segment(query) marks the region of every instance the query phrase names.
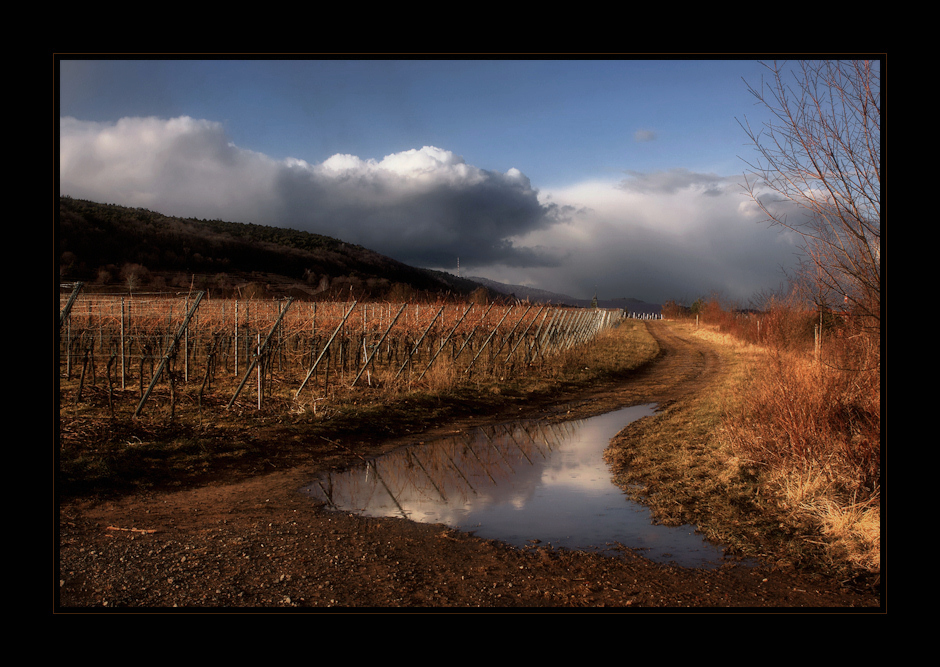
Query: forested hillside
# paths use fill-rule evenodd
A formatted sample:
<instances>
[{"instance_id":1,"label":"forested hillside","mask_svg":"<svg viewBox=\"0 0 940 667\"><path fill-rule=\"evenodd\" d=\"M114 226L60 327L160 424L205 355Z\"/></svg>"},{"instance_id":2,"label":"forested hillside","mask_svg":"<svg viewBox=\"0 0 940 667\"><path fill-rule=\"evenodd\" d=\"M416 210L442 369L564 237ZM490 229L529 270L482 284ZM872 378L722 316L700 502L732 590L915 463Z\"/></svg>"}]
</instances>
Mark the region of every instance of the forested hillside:
<instances>
[{"instance_id":1,"label":"forested hillside","mask_svg":"<svg viewBox=\"0 0 940 667\"><path fill-rule=\"evenodd\" d=\"M481 288L480 284L444 273L409 266L362 247L317 234L255 224L170 217L153 211L61 197L55 235L57 279L62 282L83 281L91 291L177 291L193 287L220 296L272 296L289 293L294 297L322 299L340 298L409 300L415 298L436 298L441 295L468 295Z\"/></svg>"}]
</instances>

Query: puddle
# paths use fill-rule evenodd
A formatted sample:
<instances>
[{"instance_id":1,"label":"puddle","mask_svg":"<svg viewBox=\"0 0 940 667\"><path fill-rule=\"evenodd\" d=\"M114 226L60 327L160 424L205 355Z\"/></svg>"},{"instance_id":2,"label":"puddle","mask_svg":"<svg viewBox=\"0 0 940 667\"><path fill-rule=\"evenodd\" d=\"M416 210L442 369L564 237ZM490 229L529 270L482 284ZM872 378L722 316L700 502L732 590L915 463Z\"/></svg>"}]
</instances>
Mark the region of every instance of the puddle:
<instances>
[{"instance_id":1,"label":"puddle","mask_svg":"<svg viewBox=\"0 0 940 667\"><path fill-rule=\"evenodd\" d=\"M397 516L424 523L441 523L482 537L500 540L518 547L545 544L556 547L616 553L618 544L638 550L650 559L690 567L716 567L722 563L722 550L702 539L691 526L673 527L652 525L649 509L631 501L614 484L602 455L612 437L628 423L654 413L654 403L630 407L586 420L551 425L532 421L482 428L439 440L399 449L340 474L325 474L302 491L338 509L376 517Z\"/></svg>"}]
</instances>

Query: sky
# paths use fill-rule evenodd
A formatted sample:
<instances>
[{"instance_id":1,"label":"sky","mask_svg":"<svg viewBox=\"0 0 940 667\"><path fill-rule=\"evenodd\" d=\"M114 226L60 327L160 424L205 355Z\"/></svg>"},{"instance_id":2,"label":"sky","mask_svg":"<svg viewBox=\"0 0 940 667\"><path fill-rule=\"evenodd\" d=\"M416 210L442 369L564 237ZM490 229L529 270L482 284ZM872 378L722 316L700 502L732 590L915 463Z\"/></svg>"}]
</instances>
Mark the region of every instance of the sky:
<instances>
[{"instance_id":1,"label":"sky","mask_svg":"<svg viewBox=\"0 0 940 667\"><path fill-rule=\"evenodd\" d=\"M766 223L742 185L747 164L757 156L739 122L760 123L766 114L748 90L767 70L755 60L681 59L328 59L74 59L63 55L58 62L58 162L60 195L144 208L166 215L265 224L324 234L366 247L412 265L540 288L580 298L635 298L658 304L670 299L686 303L714 293L745 306L755 295L780 288L799 257L796 238Z\"/></svg>"}]
</instances>

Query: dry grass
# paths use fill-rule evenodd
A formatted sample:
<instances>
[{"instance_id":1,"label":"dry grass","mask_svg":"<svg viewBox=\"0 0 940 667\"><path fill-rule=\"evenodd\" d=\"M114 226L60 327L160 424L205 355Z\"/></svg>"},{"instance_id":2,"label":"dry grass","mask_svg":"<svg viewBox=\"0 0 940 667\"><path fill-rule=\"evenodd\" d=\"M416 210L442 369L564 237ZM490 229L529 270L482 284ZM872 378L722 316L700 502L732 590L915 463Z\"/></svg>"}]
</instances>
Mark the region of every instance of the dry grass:
<instances>
[{"instance_id":1,"label":"dry grass","mask_svg":"<svg viewBox=\"0 0 940 667\"><path fill-rule=\"evenodd\" d=\"M812 355L757 345L712 327L679 322L670 324L683 336L698 338L720 354L724 370L693 396L669 405L654 417L636 422L617 437L607 455L620 485L650 507L658 520L669 525L692 524L712 540L728 546L733 554L771 558L780 565L821 565L841 570L877 572L880 565L880 391L874 379L843 373L814 362Z\"/></svg>"},{"instance_id":2,"label":"dry grass","mask_svg":"<svg viewBox=\"0 0 940 667\"><path fill-rule=\"evenodd\" d=\"M670 323L682 337L698 337L721 356L723 371L714 375L690 397L668 404L653 417L632 423L614 439L605 457L615 473L615 481L637 500L650 506L657 521L667 525L692 524L711 540L725 546L733 553L742 556L757 556L768 552L766 535L778 522L763 515L751 470L746 467L723 438L724 418L732 398L746 379L748 363L755 353L752 347L720 333L683 324Z\"/></svg>"},{"instance_id":3,"label":"dry grass","mask_svg":"<svg viewBox=\"0 0 940 667\"><path fill-rule=\"evenodd\" d=\"M816 517L823 533L829 541L828 544L835 557L846 560L856 567L871 572L880 572L881 560L881 533L880 504L876 497L865 502L846 505L823 499L807 505L804 510L809 514Z\"/></svg>"},{"instance_id":4,"label":"dry grass","mask_svg":"<svg viewBox=\"0 0 940 667\"><path fill-rule=\"evenodd\" d=\"M817 355L792 345L778 344L756 348L744 381L730 388L722 430L723 438L742 467L756 471L762 494L773 499L788 523L807 535L803 538L822 545L832 562L877 573L880 566L881 441L880 434L881 391L877 350L862 337L832 337Z\"/></svg>"},{"instance_id":5,"label":"dry grass","mask_svg":"<svg viewBox=\"0 0 940 667\"><path fill-rule=\"evenodd\" d=\"M520 354L516 367L497 374L484 364L472 377L463 372L465 365L456 367L442 356L422 379L417 380L427 365L426 357L394 381L399 366L384 366L362 377L356 387L350 387L351 375L333 366L328 387L324 387L325 369L321 369L320 384L295 397L298 383L285 381L276 373L267 379L262 408L258 408L254 375L230 410L226 408L239 377L218 378L199 393L203 377L177 381L175 404L165 383L158 383L140 418L131 417L141 395L136 380L122 391L119 384L111 391L99 368L96 383L89 376L78 399L78 373L59 379L59 482L75 492L156 483L173 483L232 465L287 465L290 455L305 456L310 447L341 437L373 442L429 428L444 420L491 411L512 402L524 406L529 399L547 400L559 391L594 387L594 382L619 378L655 355L658 349L644 326L623 325L601 334L588 343L528 364Z\"/></svg>"},{"instance_id":6,"label":"dry grass","mask_svg":"<svg viewBox=\"0 0 940 667\"><path fill-rule=\"evenodd\" d=\"M619 372L637 367L654 357L659 351L658 345L648 332L644 323L633 320L624 320L619 326L601 331L588 345L584 345L562 352L549 370L557 377L568 380L576 379L580 381L601 379L612 372Z\"/></svg>"}]
</instances>

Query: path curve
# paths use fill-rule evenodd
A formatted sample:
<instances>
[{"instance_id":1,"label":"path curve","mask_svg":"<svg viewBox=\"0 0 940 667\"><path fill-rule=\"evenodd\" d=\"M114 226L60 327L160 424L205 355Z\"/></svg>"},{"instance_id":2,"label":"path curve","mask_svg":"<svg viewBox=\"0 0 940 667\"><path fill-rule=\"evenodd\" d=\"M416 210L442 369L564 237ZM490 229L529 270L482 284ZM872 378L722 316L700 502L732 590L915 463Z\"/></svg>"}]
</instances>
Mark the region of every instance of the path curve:
<instances>
[{"instance_id":1,"label":"path curve","mask_svg":"<svg viewBox=\"0 0 940 667\"><path fill-rule=\"evenodd\" d=\"M400 519L373 519L319 510L296 491L311 475L311 469L294 469L169 493L143 494L104 503L73 502L60 507L58 611L88 607L366 607L656 607L831 607L864 606L877 608L878 599L848 591L834 584L767 569L730 566L714 571L692 570L654 563L629 552L620 558L542 548L524 551L437 525L419 524ZM638 402L675 400L721 370L720 357L663 322L649 327L660 344L663 354L620 386L599 388L585 397L559 396L566 410L554 406L554 418L575 418Z\"/></svg>"}]
</instances>

